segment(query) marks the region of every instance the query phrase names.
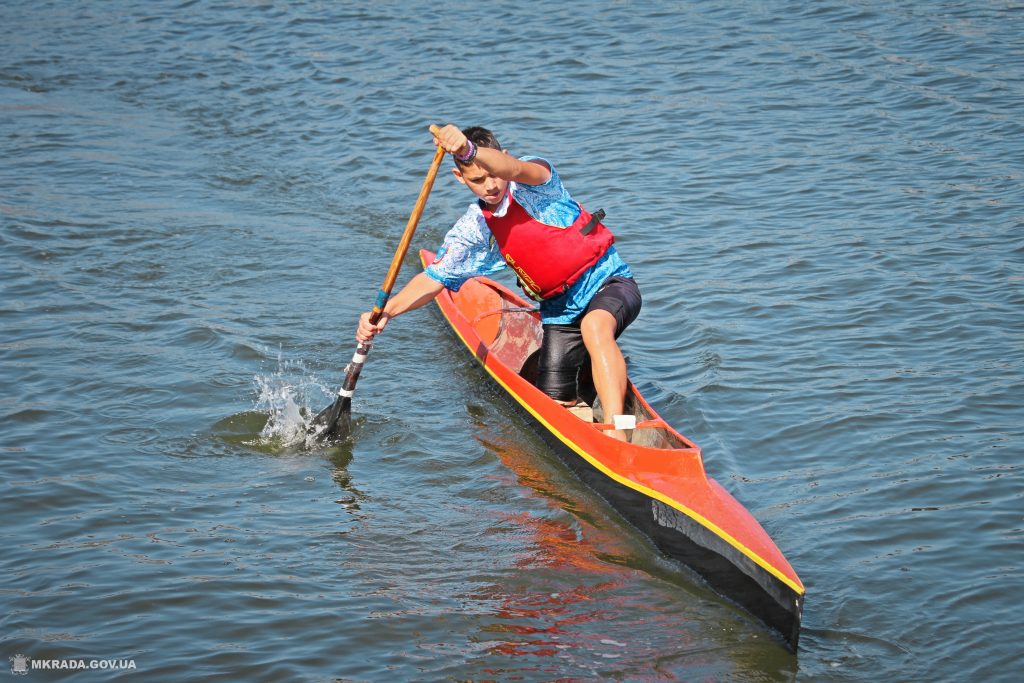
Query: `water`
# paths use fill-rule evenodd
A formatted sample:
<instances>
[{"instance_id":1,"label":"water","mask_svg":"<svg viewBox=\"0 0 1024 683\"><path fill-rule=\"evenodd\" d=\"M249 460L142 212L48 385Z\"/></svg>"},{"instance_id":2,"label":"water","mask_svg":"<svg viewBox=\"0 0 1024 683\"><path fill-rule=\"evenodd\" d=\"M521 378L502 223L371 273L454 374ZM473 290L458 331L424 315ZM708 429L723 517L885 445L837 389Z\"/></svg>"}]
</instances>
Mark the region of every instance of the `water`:
<instances>
[{"instance_id":1,"label":"water","mask_svg":"<svg viewBox=\"0 0 1024 683\"><path fill-rule=\"evenodd\" d=\"M1017 2L879 3L568 3L547 9L480 3L77 3L8 1L0 5L0 292L2 515L1 656L43 659L131 659L137 670L78 673L74 679L228 680L1011 680L1021 658L1022 528L1021 456L1024 388L1024 128L1024 6ZM762 521L808 586L804 633L795 658L752 620L665 561L571 476L497 396L434 312L396 320L375 348L356 393L354 439L325 451L292 443L302 410L326 406L351 352L357 315L371 304L431 159L428 123L490 124L511 150L554 159L569 188L591 208L604 207L645 293L645 311L623 339L633 378L665 418L704 447L708 469ZM414 246L435 247L469 195L445 174L427 206Z\"/></svg>"}]
</instances>

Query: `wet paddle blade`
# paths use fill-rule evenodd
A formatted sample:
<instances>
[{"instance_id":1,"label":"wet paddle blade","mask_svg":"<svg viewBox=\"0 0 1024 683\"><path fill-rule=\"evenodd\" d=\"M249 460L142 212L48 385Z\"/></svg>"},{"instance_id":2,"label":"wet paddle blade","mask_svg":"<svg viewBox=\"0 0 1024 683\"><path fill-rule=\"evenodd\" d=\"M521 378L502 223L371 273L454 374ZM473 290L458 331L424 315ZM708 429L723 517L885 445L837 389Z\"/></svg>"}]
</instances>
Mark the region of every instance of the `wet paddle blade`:
<instances>
[{"instance_id":1,"label":"wet paddle blade","mask_svg":"<svg viewBox=\"0 0 1024 683\"><path fill-rule=\"evenodd\" d=\"M338 397L333 404L319 413L312 421L307 429L308 434L318 439L345 439L351 434L351 397Z\"/></svg>"}]
</instances>

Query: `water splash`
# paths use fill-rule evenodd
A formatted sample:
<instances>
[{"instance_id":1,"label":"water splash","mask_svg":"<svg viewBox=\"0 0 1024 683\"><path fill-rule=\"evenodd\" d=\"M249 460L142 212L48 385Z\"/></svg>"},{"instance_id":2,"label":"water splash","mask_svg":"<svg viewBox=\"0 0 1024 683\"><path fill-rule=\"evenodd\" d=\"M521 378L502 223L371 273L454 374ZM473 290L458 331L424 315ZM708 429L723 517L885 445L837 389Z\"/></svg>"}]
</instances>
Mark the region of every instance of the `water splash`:
<instances>
[{"instance_id":1,"label":"water splash","mask_svg":"<svg viewBox=\"0 0 1024 683\"><path fill-rule=\"evenodd\" d=\"M307 439L307 429L318 409L329 402L330 390L308 371L302 362L283 360L279 354L277 370L269 375L258 374L253 378L258 394L253 410L268 415L268 419L252 445L285 448L311 445Z\"/></svg>"}]
</instances>

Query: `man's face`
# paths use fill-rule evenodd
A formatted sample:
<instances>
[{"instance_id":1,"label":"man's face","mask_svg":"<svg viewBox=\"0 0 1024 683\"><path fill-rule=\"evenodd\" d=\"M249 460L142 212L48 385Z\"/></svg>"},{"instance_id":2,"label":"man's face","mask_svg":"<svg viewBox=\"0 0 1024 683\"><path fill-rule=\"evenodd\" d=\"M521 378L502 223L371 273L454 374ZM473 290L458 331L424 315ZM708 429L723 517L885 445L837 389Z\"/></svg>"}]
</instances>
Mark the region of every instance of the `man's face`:
<instances>
[{"instance_id":1,"label":"man's face","mask_svg":"<svg viewBox=\"0 0 1024 683\"><path fill-rule=\"evenodd\" d=\"M497 207L505 195L509 182L492 175L474 163L464 167L456 166L453 172L457 179L466 186L479 198L491 208Z\"/></svg>"}]
</instances>

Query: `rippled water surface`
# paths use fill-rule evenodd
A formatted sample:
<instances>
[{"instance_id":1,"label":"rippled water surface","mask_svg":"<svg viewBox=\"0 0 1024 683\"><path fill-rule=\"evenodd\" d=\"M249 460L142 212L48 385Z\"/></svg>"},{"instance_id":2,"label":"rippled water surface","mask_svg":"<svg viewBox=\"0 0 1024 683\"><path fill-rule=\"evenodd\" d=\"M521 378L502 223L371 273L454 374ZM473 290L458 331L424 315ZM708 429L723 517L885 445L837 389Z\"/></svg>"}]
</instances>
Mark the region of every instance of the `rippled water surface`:
<instances>
[{"instance_id":1,"label":"rippled water surface","mask_svg":"<svg viewBox=\"0 0 1024 683\"><path fill-rule=\"evenodd\" d=\"M1024 526L1020 464L1024 431L1024 7L1018 2L578 2L551 6L483 3L23 2L0 3L0 377L1 512L0 657L133 659L135 672L83 672L78 680L648 680L813 681L1014 680L1021 658ZM327 450L287 446L301 408L322 408L341 380L358 314L371 305L430 160L429 122L493 126L512 152L550 157L578 199L605 210L645 293L645 310L623 339L634 380L665 418L704 447L707 469L760 519L808 586L801 650L793 657L761 626L665 560L568 472L519 416L505 406L435 312L423 311L395 322L376 346L356 393L354 439ZM414 246L435 247L470 197L445 171L428 204ZM410 255L400 282L417 268Z\"/></svg>"}]
</instances>

